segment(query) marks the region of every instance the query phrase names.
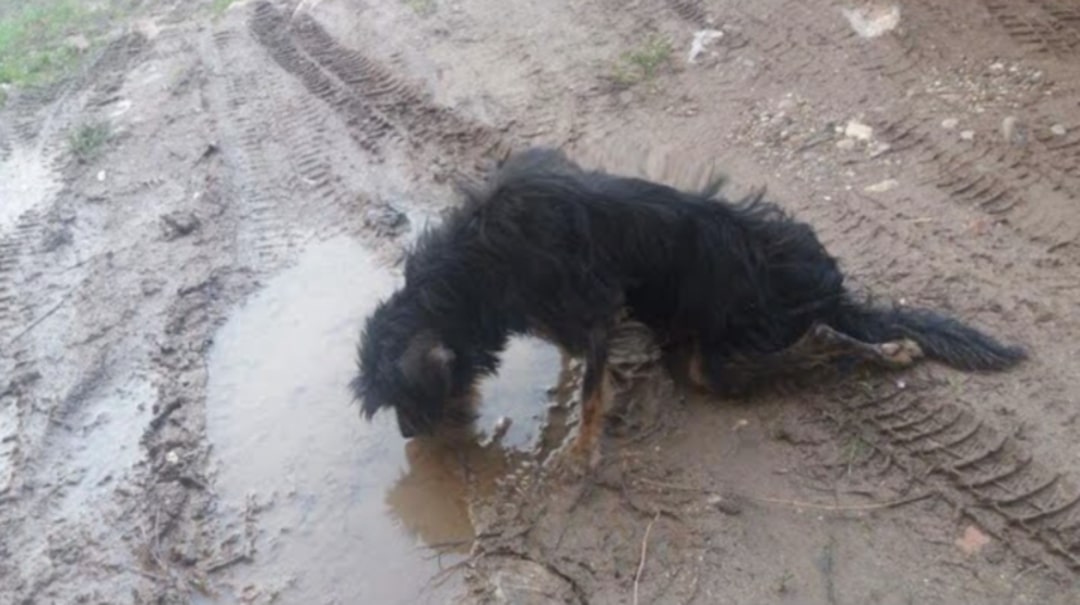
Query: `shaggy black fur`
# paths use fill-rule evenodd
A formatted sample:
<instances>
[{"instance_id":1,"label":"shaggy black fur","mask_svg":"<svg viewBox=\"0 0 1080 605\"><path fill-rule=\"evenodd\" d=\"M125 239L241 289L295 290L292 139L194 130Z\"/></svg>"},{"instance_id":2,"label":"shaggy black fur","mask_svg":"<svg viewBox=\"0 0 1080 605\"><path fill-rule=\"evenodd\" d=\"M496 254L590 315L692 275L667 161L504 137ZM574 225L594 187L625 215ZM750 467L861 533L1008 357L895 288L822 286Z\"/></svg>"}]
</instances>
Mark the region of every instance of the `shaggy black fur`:
<instances>
[{"instance_id":1,"label":"shaggy black fur","mask_svg":"<svg viewBox=\"0 0 1080 605\"><path fill-rule=\"evenodd\" d=\"M511 334L532 332L550 339L572 354L585 356L584 400L588 406L603 389L608 335L621 308L649 327L669 346L695 350L705 385L720 392L741 391L747 386L727 371L729 360L766 358L793 345L819 324L865 342L915 341L927 356L965 370L1005 369L1026 357L1022 349L1007 346L955 320L927 310L874 307L856 300L844 287L844 277L809 225L789 219L778 207L756 196L734 203L718 195L719 182L699 193L682 192L662 184L582 170L557 151L535 148L510 157L484 189L467 191L467 201L438 227L423 236L405 264L405 286L379 305L365 325L359 352L359 373L352 386L368 419L382 407L394 407L404 437L428 433L446 417L469 418L471 391L479 378L497 371L500 354Z\"/></svg>"}]
</instances>

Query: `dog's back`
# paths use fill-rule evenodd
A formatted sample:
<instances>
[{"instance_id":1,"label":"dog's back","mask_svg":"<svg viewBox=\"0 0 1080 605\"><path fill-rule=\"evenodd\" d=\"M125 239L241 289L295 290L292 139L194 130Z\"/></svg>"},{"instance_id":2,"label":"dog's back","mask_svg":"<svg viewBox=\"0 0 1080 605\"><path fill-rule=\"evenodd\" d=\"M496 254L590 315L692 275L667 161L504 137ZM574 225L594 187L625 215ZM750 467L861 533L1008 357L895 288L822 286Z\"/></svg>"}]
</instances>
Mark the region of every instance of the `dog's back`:
<instances>
[{"instance_id":1,"label":"dog's back","mask_svg":"<svg viewBox=\"0 0 1080 605\"><path fill-rule=\"evenodd\" d=\"M734 204L716 196L712 189L702 194L684 192L650 181L583 170L553 150L531 150L510 158L500 169L488 189L471 192L469 205L454 220L460 225L470 225L474 237L493 253L491 260L507 278L502 287L514 307L543 307L538 314L552 318L581 317L588 319L610 312L611 304L625 304L636 317L668 339L679 341L703 336L742 350L773 351L792 343L807 330L814 319L838 303L843 290L842 275L809 226L789 220L778 208L755 197Z\"/></svg>"}]
</instances>

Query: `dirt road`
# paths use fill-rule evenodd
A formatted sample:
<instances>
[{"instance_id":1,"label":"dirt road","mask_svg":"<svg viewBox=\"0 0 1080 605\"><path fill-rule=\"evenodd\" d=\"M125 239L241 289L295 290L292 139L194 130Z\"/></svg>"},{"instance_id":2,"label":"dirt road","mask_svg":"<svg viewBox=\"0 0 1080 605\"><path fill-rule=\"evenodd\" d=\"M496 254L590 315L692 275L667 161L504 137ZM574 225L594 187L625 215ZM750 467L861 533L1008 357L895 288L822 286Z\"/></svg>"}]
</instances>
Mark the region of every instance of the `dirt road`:
<instances>
[{"instance_id":1,"label":"dirt road","mask_svg":"<svg viewBox=\"0 0 1080 605\"><path fill-rule=\"evenodd\" d=\"M52 87L10 91L0 113L0 603L473 603L1080 603L1080 306L1080 6L1066 0L818 1L651 0L574 2L304 0L235 3L216 20L201 3L168 3L119 27L88 65ZM686 185L714 166L731 175L736 190L767 185L772 197L816 228L856 283L888 299L943 308L1033 352L1032 360L1011 373L982 376L925 366L903 375L871 376L734 403L689 397L657 370L645 336L630 333L620 355L628 411L595 482L585 489L546 478L542 461L574 425L574 367L541 342L515 341L500 379L485 385L485 434L505 415L513 420L505 437L457 452L401 440L387 417L363 424L345 389L360 321L398 283L397 263L412 237L456 201L449 184L525 144L556 144L587 163Z\"/></svg>"}]
</instances>

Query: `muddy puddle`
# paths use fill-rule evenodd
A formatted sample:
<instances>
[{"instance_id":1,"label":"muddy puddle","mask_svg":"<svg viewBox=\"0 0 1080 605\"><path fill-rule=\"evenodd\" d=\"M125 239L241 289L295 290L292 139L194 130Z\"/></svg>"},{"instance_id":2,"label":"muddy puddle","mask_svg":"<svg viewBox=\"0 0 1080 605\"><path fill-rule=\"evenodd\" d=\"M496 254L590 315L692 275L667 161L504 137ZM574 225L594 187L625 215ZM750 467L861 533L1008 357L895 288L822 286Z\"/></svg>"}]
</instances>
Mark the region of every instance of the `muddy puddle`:
<instances>
[{"instance_id":1,"label":"muddy puddle","mask_svg":"<svg viewBox=\"0 0 1080 605\"><path fill-rule=\"evenodd\" d=\"M233 592L217 602L277 594L291 602L346 603L443 603L455 585L428 580L468 552L473 533L467 506L468 486L491 483L508 468L503 448L476 446L469 451L400 438L392 414L378 414L371 424L363 422L346 388L354 370L355 345L364 318L399 282L393 274L377 266L362 246L348 239L336 239L311 246L295 266L272 280L235 313L216 336L209 367L208 430L217 463L215 488L236 519L236 549L253 548L252 562L230 568L228 582ZM490 433L496 418L505 415L513 421L502 443L523 450L537 437L550 388L557 378L561 362L556 349L529 338L512 344L501 376L484 384L485 406L478 427Z\"/></svg>"}]
</instances>

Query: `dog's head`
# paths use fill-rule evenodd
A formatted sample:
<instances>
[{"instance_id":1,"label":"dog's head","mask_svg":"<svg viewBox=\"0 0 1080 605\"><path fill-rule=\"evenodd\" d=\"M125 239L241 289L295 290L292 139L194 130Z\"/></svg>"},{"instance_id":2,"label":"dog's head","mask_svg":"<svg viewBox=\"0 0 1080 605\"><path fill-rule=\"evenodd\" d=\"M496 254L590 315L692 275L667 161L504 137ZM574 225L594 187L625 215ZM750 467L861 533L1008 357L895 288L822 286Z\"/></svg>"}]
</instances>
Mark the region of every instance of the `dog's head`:
<instances>
[{"instance_id":1,"label":"dog's head","mask_svg":"<svg viewBox=\"0 0 1080 605\"><path fill-rule=\"evenodd\" d=\"M430 434L443 419L455 389L454 376L455 353L431 331L416 323L415 317L404 308L403 296L400 292L379 305L366 322L359 349L359 374L351 383L354 394L361 402L363 415L369 420L380 409L389 407L395 410L400 433L406 438Z\"/></svg>"}]
</instances>

